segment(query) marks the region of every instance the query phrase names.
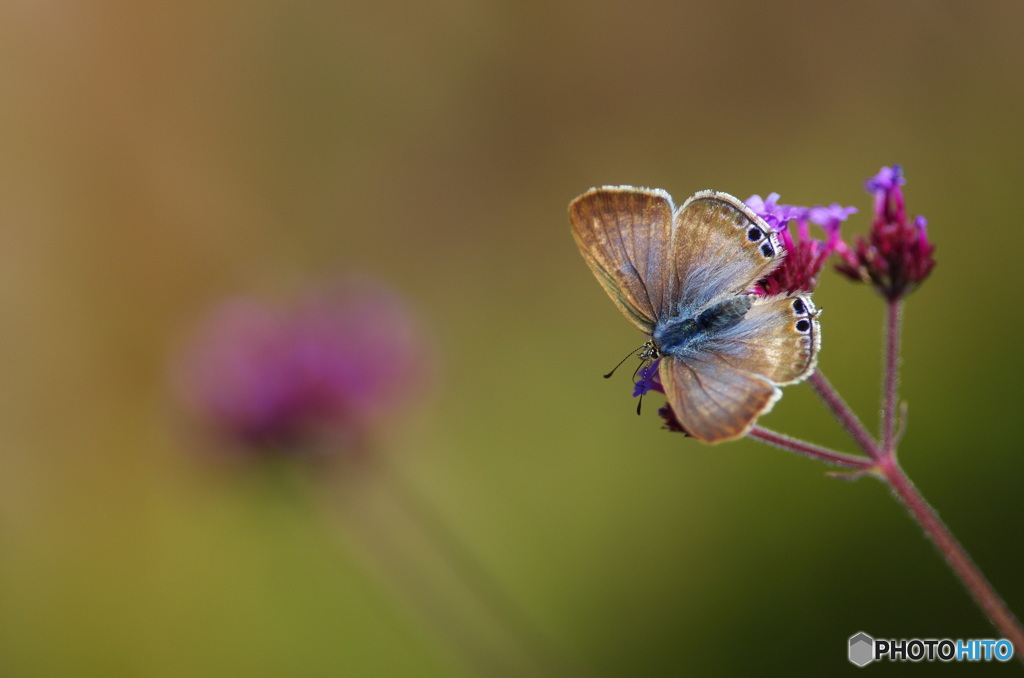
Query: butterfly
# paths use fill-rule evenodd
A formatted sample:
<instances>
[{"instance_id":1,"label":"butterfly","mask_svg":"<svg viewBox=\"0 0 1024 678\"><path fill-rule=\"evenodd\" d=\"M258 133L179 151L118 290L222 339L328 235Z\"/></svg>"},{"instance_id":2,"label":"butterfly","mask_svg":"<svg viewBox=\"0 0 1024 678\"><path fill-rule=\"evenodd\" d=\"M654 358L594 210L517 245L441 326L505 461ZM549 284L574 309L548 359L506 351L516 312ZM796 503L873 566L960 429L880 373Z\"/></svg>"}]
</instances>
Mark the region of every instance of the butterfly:
<instances>
[{"instance_id":1,"label":"butterfly","mask_svg":"<svg viewBox=\"0 0 1024 678\"><path fill-rule=\"evenodd\" d=\"M742 437L781 396L780 386L801 382L813 372L820 346L818 314L808 294L760 296L750 290L781 263L786 253L773 229L745 204L729 194L708 190L697 192L676 209L670 195L662 190L624 186L593 188L571 202L569 210L573 236L587 264L623 315L649 337L639 357L658 361L658 372L669 405L688 435L712 444Z\"/></svg>"}]
</instances>

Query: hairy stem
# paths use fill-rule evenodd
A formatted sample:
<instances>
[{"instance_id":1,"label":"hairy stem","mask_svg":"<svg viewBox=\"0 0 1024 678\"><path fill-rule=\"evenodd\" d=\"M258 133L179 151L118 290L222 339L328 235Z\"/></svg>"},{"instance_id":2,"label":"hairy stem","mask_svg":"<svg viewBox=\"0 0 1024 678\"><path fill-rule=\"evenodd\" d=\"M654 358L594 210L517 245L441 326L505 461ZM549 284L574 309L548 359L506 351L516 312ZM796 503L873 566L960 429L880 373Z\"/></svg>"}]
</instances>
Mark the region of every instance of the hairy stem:
<instances>
[{"instance_id":1,"label":"hairy stem","mask_svg":"<svg viewBox=\"0 0 1024 678\"><path fill-rule=\"evenodd\" d=\"M778 448L841 467L858 470L866 470L872 467L873 461L867 458L837 452L769 430L759 426L755 426L749 431L748 436Z\"/></svg>"},{"instance_id":2,"label":"hairy stem","mask_svg":"<svg viewBox=\"0 0 1024 678\"><path fill-rule=\"evenodd\" d=\"M882 416L882 448L887 455L895 455L895 438L899 357L901 334L902 301L897 299L888 301L886 325L885 371Z\"/></svg>"},{"instance_id":3,"label":"hairy stem","mask_svg":"<svg viewBox=\"0 0 1024 678\"><path fill-rule=\"evenodd\" d=\"M893 456L888 455L878 465L876 471L889 485L895 495L904 505L935 545L959 579L999 632L1015 646L1017 658L1024 662L1024 629L961 545L908 478Z\"/></svg>"},{"instance_id":4,"label":"hairy stem","mask_svg":"<svg viewBox=\"0 0 1024 678\"><path fill-rule=\"evenodd\" d=\"M878 444L846 403L825 377L820 370L817 370L807 379L824 403L836 417L853 440L873 459L879 459L881 451Z\"/></svg>"}]
</instances>

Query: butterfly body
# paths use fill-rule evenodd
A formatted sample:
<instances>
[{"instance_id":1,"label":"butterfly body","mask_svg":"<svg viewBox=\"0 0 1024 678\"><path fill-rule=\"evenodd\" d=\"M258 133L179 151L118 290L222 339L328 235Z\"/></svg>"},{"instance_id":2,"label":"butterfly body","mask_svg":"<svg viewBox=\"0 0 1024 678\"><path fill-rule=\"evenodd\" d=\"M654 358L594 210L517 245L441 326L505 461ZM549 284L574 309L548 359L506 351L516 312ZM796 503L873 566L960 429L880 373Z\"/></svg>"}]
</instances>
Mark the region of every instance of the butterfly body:
<instances>
[{"instance_id":1,"label":"butterfly body","mask_svg":"<svg viewBox=\"0 0 1024 678\"><path fill-rule=\"evenodd\" d=\"M595 276L628 320L649 336L651 348L643 355L660 359L659 375L672 411L689 434L706 442L718 442L744 436L758 416L768 411L781 394L779 386L800 381L813 371L820 342L820 327L809 294L762 296L750 293L754 285L779 265L786 254L773 230L737 198L721 192L701 191L675 209L668 192L630 187L603 187L589 191L570 203L570 218L576 243Z\"/></svg>"},{"instance_id":2,"label":"butterfly body","mask_svg":"<svg viewBox=\"0 0 1024 678\"><path fill-rule=\"evenodd\" d=\"M698 348L701 343L740 321L753 304L751 295L739 295L724 299L692 317L681 316L662 318L657 321L651 336L658 353L670 354L684 351L691 347Z\"/></svg>"}]
</instances>

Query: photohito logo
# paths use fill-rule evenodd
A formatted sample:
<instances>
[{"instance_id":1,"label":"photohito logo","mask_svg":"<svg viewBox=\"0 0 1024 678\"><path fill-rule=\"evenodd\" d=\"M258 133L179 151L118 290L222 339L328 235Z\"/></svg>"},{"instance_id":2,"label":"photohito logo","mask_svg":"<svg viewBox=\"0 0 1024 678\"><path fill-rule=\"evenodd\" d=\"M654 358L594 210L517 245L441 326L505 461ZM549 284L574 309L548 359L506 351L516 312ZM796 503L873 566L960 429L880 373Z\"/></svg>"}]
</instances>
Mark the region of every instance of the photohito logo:
<instances>
[{"instance_id":1,"label":"photohito logo","mask_svg":"<svg viewBox=\"0 0 1024 678\"><path fill-rule=\"evenodd\" d=\"M875 639L862 631L849 638L848 651L849 661L861 668L875 660L904 661L932 661L937 660L945 662L956 661L1008 661L1014 656L1014 647L1008 639L972 639L968 640L934 639Z\"/></svg>"}]
</instances>

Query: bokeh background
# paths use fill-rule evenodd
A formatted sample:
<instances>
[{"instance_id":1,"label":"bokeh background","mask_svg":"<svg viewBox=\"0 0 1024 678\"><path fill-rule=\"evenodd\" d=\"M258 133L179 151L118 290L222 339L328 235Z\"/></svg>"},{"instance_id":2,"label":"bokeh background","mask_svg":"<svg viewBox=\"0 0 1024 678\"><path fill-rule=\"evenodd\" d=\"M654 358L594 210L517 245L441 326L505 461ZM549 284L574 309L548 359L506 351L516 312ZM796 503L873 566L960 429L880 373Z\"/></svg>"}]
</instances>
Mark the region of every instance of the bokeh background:
<instances>
[{"instance_id":1,"label":"bokeh background","mask_svg":"<svg viewBox=\"0 0 1024 678\"><path fill-rule=\"evenodd\" d=\"M175 410L173 360L208 309L229 294L286 296L311 281L351 270L373 276L405 295L432 349L434 381L414 413L391 422L385 453L542 634L590 676L836 674L848 671L846 639L861 629L877 637L985 638L996 635L925 539L879 482L830 480L818 464L748 441L708 448L661 429L654 402L637 418L626 374L607 382L599 376L643 339L615 310L586 268L569 236L566 203L594 184L663 186L678 198L709 186L741 196L779 191L784 202L857 205L846 233L863 232L871 204L861 184L883 164L904 164L909 212L928 216L939 262L932 279L907 303L902 393L911 407L901 458L914 479L1015 611L1024 612L1020 412L1020 188L1024 179L1024 6L1014 2L636 2L180 2L8 0L0 4L0 357L0 674L7 676L438 676L487 674L436 623L428 606L413 606L346 512L310 512L260 474L210 471ZM815 299L824 310L821 367L867 422L877 422L882 304L870 290L826 274ZM790 388L763 425L853 451L805 384ZM377 523L407 564L426 550L385 512ZM921 664L873 666L878 673L965 669Z\"/></svg>"}]
</instances>

